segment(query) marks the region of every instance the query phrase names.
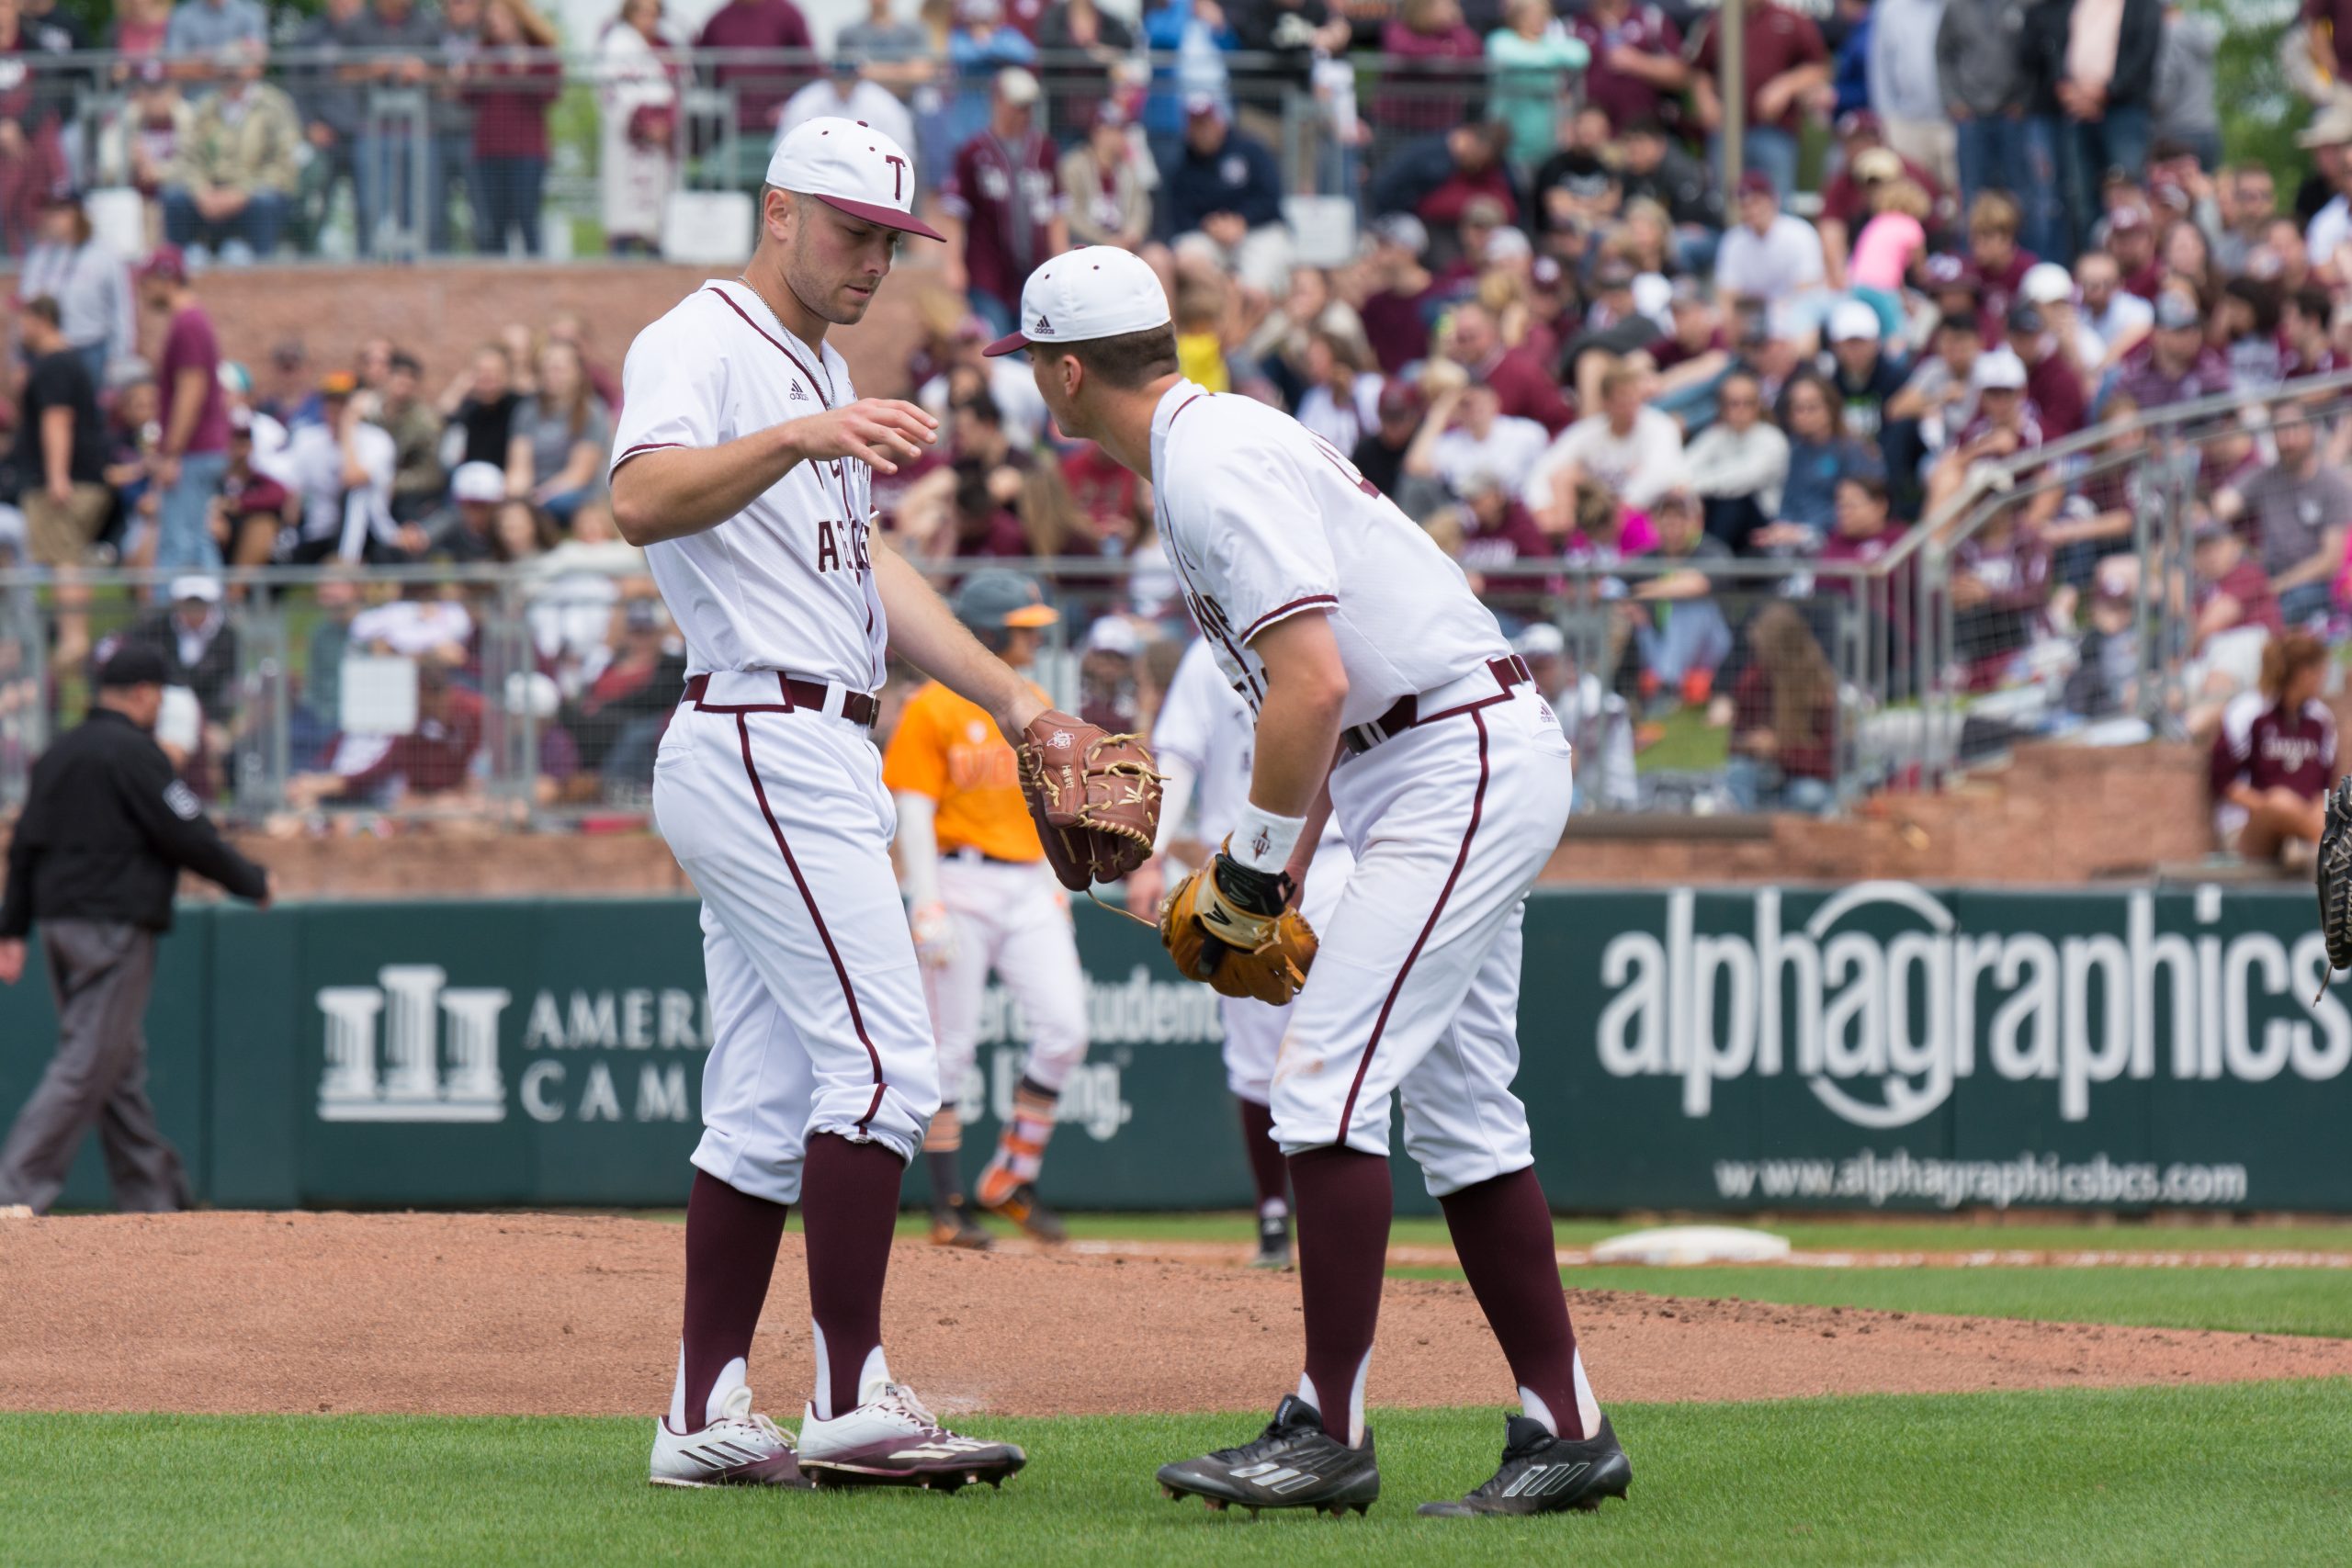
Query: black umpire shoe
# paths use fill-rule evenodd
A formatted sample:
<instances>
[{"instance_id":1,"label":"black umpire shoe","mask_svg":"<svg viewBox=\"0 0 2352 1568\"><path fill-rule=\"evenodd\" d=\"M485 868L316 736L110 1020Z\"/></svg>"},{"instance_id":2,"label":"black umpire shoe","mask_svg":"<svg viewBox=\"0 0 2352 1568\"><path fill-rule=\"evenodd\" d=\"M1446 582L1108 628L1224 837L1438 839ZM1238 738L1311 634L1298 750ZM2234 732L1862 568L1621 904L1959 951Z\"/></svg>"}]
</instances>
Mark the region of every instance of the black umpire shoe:
<instances>
[{"instance_id":1,"label":"black umpire shoe","mask_svg":"<svg viewBox=\"0 0 2352 1568\"><path fill-rule=\"evenodd\" d=\"M1541 1423L1522 1415L1507 1419L1507 1447L1497 1474L1461 1500L1423 1504L1418 1511L1422 1516L1461 1517L1497 1515L1530 1515L1567 1510L1594 1511L1605 1496L1626 1497L1632 1469L1605 1415L1594 1438L1578 1441L1556 1438Z\"/></svg>"},{"instance_id":2,"label":"black umpire shoe","mask_svg":"<svg viewBox=\"0 0 2352 1568\"><path fill-rule=\"evenodd\" d=\"M1261 1269L1282 1270L1291 1269L1293 1260L1291 1226L1288 1214L1266 1214L1260 1217L1258 1250L1250 1266Z\"/></svg>"},{"instance_id":3,"label":"black umpire shoe","mask_svg":"<svg viewBox=\"0 0 2352 1568\"><path fill-rule=\"evenodd\" d=\"M1379 1478L1370 1430L1361 1449L1351 1449L1327 1434L1318 1412L1295 1395L1285 1396L1264 1432L1250 1443L1159 1468L1157 1480L1169 1498L1198 1495L1212 1511L1240 1505L1255 1514L1264 1508L1311 1508L1342 1517L1350 1507L1363 1514L1379 1495Z\"/></svg>"}]
</instances>

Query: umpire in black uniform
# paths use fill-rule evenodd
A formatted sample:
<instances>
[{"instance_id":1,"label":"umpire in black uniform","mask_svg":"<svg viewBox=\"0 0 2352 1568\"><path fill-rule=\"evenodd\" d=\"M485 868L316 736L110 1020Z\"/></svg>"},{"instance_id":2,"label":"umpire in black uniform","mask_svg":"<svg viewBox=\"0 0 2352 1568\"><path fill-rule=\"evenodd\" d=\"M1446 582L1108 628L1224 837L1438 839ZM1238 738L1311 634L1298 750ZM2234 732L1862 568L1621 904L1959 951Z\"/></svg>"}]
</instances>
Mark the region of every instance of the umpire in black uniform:
<instances>
[{"instance_id":1,"label":"umpire in black uniform","mask_svg":"<svg viewBox=\"0 0 2352 1568\"><path fill-rule=\"evenodd\" d=\"M157 936L170 928L178 874L185 867L266 907L270 894L266 872L225 843L153 736L168 671L153 648L134 643L117 651L101 670L96 705L85 722L50 746L33 768L28 799L8 847L5 902L0 904L0 982L17 983L25 968L27 933L38 919L62 1032L56 1056L0 1147L0 1205L23 1204L40 1213L56 1201L83 1135L97 1126L119 1209L154 1213L187 1208L190 1196L179 1156L162 1135L145 1089L146 1050L141 1025L153 982Z\"/></svg>"}]
</instances>

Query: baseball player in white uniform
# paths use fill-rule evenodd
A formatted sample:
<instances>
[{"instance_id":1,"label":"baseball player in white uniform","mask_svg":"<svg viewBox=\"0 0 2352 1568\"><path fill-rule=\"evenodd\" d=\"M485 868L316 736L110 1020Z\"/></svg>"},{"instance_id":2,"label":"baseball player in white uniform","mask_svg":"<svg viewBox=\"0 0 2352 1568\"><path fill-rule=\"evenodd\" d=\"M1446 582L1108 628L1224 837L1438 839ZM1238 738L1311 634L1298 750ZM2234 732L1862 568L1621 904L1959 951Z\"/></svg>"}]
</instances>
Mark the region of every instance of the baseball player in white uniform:
<instances>
[{"instance_id":1,"label":"baseball player in white uniform","mask_svg":"<svg viewBox=\"0 0 2352 1568\"><path fill-rule=\"evenodd\" d=\"M651 1480L671 1485L1001 1482L1024 1462L1020 1449L946 1433L888 1371L878 1317L903 1173L940 1101L931 1023L888 852L895 818L869 737L887 644L1016 732L1045 706L1032 688L966 632L918 574L870 532L872 472L893 473L933 439L935 421L905 401L857 400L827 328L857 322L890 269L903 233L939 237L910 214L915 186L905 149L854 121L818 118L784 137L768 165L758 247L740 278L707 283L639 335L628 355L611 473L615 521L638 546L688 645L691 679L654 767L658 826L700 894L713 1030L686 1228L685 1309L675 1390L652 1447ZM817 1368L797 1446L752 1405L746 1363L787 1211L803 1204Z\"/></svg>"},{"instance_id":2,"label":"baseball player in white uniform","mask_svg":"<svg viewBox=\"0 0 2352 1568\"><path fill-rule=\"evenodd\" d=\"M1204 930L1240 931L1278 913L1330 812L1357 858L1293 1011L1271 1088L1273 1117L1296 1201L1306 1343L1304 1375L1256 1441L1159 1470L1162 1487L1220 1506L1364 1509L1378 1495L1378 1471L1363 1409L1390 1224L1390 1096L1402 1095L1405 1142L1442 1208L1464 1269L1521 1387L1498 1474L1462 1499L1423 1506L1437 1515L1541 1513L1623 1495L1631 1469L1588 1384L1560 1288L1549 1209L1534 1173L1525 1110L1512 1093L1523 900L1566 826L1572 787L1570 750L1557 722L1457 567L1339 451L1277 411L1246 398L1211 394L1179 373L1167 298L1148 266L1126 252L1093 246L1052 258L1024 286L1018 329L989 351L1029 350L1035 383L1059 425L1153 482L1160 534L1182 592L1225 675L1258 715L1249 795L1224 849L1189 891Z\"/></svg>"},{"instance_id":3,"label":"baseball player in white uniform","mask_svg":"<svg viewBox=\"0 0 2352 1568\"><path fill-rule=\"evenodd\" d=\"M1159 830L1153 859L1129 876L1126 886L1130 909L1155 909L1164 888L1170 849L1184 839L1203 847L1219 844L1240 821L1249 800L1256 720L1249 705L1220 672L1209 644L1203 638L1188 647L1163 697L1152 735L1152 750L1164 776ZM1280 1269L1292 1266L1292 1242L1286 1165L1272 1131L1271 1084L1292 1008L1245 998L1221 998L1222 1053L1255 1188L1260 1245L1252 1267ZM1301 889L1300 911L1317 931L1327 922L1353 864L1337 820L1327 818ZM1188 803L1193 807L1192 832L1182 831Z\"/></svg>"}]
</instances>

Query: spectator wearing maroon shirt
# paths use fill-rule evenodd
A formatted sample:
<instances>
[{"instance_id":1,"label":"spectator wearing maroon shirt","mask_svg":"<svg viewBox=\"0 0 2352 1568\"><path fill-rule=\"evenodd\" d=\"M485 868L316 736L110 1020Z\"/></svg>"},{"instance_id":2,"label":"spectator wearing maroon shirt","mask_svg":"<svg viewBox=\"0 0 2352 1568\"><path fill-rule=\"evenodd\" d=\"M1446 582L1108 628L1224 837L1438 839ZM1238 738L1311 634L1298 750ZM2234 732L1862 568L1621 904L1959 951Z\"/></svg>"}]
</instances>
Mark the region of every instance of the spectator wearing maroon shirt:
<instances>
[{"instance_id":1,"label":"spectator wearing maroon shirt","mask_svg":"<svg viewBox=\"0 0 2352 1568\"><path fill-rule=\"evenodd\" d=\"M2280 341L2286 379L2292 380L2334 374L2348 367L2335 348L2330 332L2334 303L2325 288L2307 284L2284 295L2280 315Z\"/></svg>"},{"instance_id":2,"label":"spectator wearing maroon shirt","mask_svg":"<svg viewBox=\"0 0 2352 1568\"><path fill-rule=\"evenodd\" d=\"M1377 125L1395 132L1439 131L1462 121L1483 78L1484 46L1478 35L1464 24L1459 0L1404 0L1397 15L1387 20L1381 36L1381 52L1386 57L1381 77L1382 90L1374 100L1371 118Z\"/></svg>"},{"instance_id":3,"label":"spectator wearing maroon shirt","mask_svg":"<svg viewBox=\"0 0 2352 1568\"><path fill-rule=\"evenodd\" d=\"M741 179L755 184L766 168L782 107L795 90L819 74L810 63L787 64L739 62L717 64L712 73L713 85L736 92ZM701 51L795 51L807 55L814 47L806 17L789 0L729 0L707 19L695 41Z\"/></svg>"},{"instance_id":4,"label":"spectator wearing maroon shirt","mask_svg":"<svg viewBox=\"0 0 2352 1568\"><path fill-rule=\"evenodd\" d=\"M2324 826L2325 798L2337 774L2335 722L2321 696L2328 665L2326 647L2317 638L2299 634L2273 642L2264 652L2259 691L2244 693L2227 705L2213 745L2210 773L2215 830L2220 846L2251 860L2308 864Z\"/></svg>"},{"instance_id":5,"label":"spectator wearing maroon shirt","mask_svg":"<svg viewBox=\"0 0 2352 1568\"><path fill-rule=\"evenodd\" d=\"M2206 342L2203 313L2184 293L2168 288L2155 300L2155 326L2149 338L2128 352L2120 365L2117 386L2130 393L2143 411L2229 392L2233 383L2227 360Z\"/></svg>"},{"instance_id":6,"label":"spectator wearing maroon shirt","mask_svg":"<svg viewBox=\"0 0 2352 1568\"><path fill-rule=\"evenodd\" d=\"M1747 628L1751 661L1733 687L1730 750L1724 780L1737 809L1746 812L1785 809L1818 815L1834 805L1837 682L1835 672L1797 605L1777 600L1761 609Z\"/></svg>"},{"instance_id":7,"label":"spectator wearing maroon shirt","mask_svg":"<svg viewBox=\"0 0 2352 1568\"><path fill-rule=\"evenodd\" d=\"M2007 323L2009 346L2027 367L2026 395L2037 412L2043 435L2049 441L2062 440L2082 429L2086 422L2086 397L2081 378L2037 306L2020 303L2009 308Z\"/></svg>"},{"instance_id":8,"label":"spectator wearing maroon shirt","mask_svg":"<svg viewBox=\"0 0 2352 1568\"><path fill-rule=\"evenodd\" d=\"M2022 217L2018 202L2000 191L1985 191L1977 197L1969 213L1970 261L1980 288L1982 311L1995 323L2003 322L2018 294L2025 274L2040 259L2017 243Z\"/></svg>"},{"instance_id":9,"label":"spectator wearing maroon shirt","mask_svg":"<svg viewBox=\"0 0 2352 1568\"><path fill-rule=\"evenodd\" d=\"M1462 538L1456 556L1475 592L1491 607L1525 615L1538 612L1549 583L1511 569L1543 561L1558 562L1562 553L1496 471L1483 468L1474 469L1462 479Z\"/></svg>"},{"instance_id":10,"label":"spectator wearing maroon shirt","mask_svg":"<svg viewBox=\"0 0 2352 1568\"><path fill-rule=\"evenodd\" d=\"M549 152L547 115L563 87L561 62L553 51L557 39L552 28L520 0L491 0L484 16L483 47L479 54L452 67L462 93L474 109L471 175L481 231L474 237L475 250L485 254L507 254L512 237L518 237L526 254L537 255L541 247L541 206Z\"/></svg>"},{"instance_id":11,"label":"spectator wearing maroon shirt","mask_svg":"<svg viewBox=\"0 0 2352 1568\"><path fill-rule=\"evenodd\" d=\"M1920 165L1884 145L1883 123L1876 112L1864 108L1850 110L1838 118L1837 130L1842 161L1822 186L1820 209L1815 222L1823 238L1826 258L1833 263L1832 283L1842 286L1844 269L1854 240L1873 214L1871 187L1887 178L1887 159L1898 175L1917 184L1936 210L1928 225L1933 231L1942 226L1932 219L1946 208L1941 186ZM1885 157L1865 160L1865 154L1882 151ZM1865 178L1865 171L1874 173L1877 178Z\"/></svg>"},{"instance_id":12,"label":"spectator wearing maroon shirt","mask_svg":"<svg viewBox=\"0 0 2352 1568\"><path fill-rule=\"evenodd\" d=\"M1458 125L1446 131L1407 141L1374 172L1365 189L1364 209L1374 216L1410 212L1434 231L1456 226L1471 198L1485 193L1502 202L1509 220L1518 222L1527 210L1504 157L1510 139L1508 126L1498 123Z\"/></svg>"},{"instance_id":13,"label":"spectator wearing maroon shirt","mask_svg":"<svg viewBox=\"0 0 2352 1568\"><path fill-rule=\"evenodd\" d=\"M1537 421L1555 437L1573 421L1574 413L1563 397L1559 383L1525 347L1509 347L1504 344L1494 315L1482 304L1472 302L1458 307L1452 318L1448 356L1497 393L1499 413Z\"/></svg>"},{"instance_id":14,"label":"spectator wearing maroon shirt","mask_svg":"<svg viewBox=\"0 0 2352 1568\"><path fill-rule=\"evenodd\" d=\"M2282 635L2286 626L2271 580L2236 532L2217 519L2208 518L2197 525L2193 541L2192 650L2210 659L2217 657L2213 642L2226 634L2246 632L2264 634L2256 642Z\"/></svg>"},{"instance_id":15,"label":"spectator wearing maroon shirt","mask_svg":"<svg viewBox=\"0 0 2352 1568\"><path fill-rule=\"evenodd\" d=\"M1683 38L1674 21L1658 6L1629 0L1597 0L1566 22L1569 34L1586 44L1591 55L1584 78L1585 101L1607 116L1612 132L1621 133L1637 122L1679 118L1680 94L1690 79L1690 68L1683 56Z\"/></svg>"},{"instance_id":16,"label":"spectator wearing maroon shirt","mask_svg":"<svg viewBox=\"0 0 2352 1568\"><path fill-rule=\"evenodd\" d=\"M1034 267L1067 247L1067 225L1053 143L1034 123L1040 90L1036 76L1016 65L996 74L988 124L959 149L940 198L945 223L948 287L969 293L974 308L1000 335L1012 331L1022 288Z\"/></svg>"},{"instance_id":17,"label":"spectator wearing maroon shirt","mask_svg":"<svg viewBox=\"0 0 2352 1568\"><path fill-rule=\"evenodd\" d=\"M1809 100L1831 81L1831 60L1818 28L1811 19L1769 0L1746 0L1744 43L1746 117L1743 148L1743 167L1770 175L1776 190L1789 194L1797 190L1800 130ZM1716 18L1711 16L1699 27L1690 84L1701 125L1715 139L1723 122L1723 107L1718 93L1720 31Z\"/></svg>"},{"instance_id":18,"label":"spectator wearing maroon shirt","mask_svg":"<svg viewBox=\"0 0 2352 1568\"><path fill-rule=\"evenodd\" d=\"M185 261L176 246L164 245L153 252L141 272L140 287L143 305L166 322L157 374L162 434L151 470L161 493L155 566L158 570L219 570L222 558L208 526L209 507L226 467L229 429L226 400L219 380L220 353L213 324L189 285Z\"/></svg>"},{"instance_id":19,"label":"spectator wearing maroon shirt","mask_svg":"<svg viewBox=\"0 0 2352 1568\"><path fill-rule=\"evenodd\" d=\"M1426 227L1409 213L1395 212L1375 220L1369 228L1373 249L1366 265L1373 288L1359 307L1359 317L1383 374L1392 378L1428 355L1431 324L1429 307L1435 287L1434 277L1420 263L1429 242Z\"/></svg>"},{"instance_id":20,"label":"spectator wearing maroon shirt","mask_svg":"<svg viewBox=\"0 0 2352 1568\"><path fill-rule=\"evenodd\" d=\"M299 776L288 782L288 798L303 808L324 800L375 800L396 790L402 796L447 795L464 792L470 780L472 763L481 746L484 707L479 694L453 685L448 671L429 662L418 664L418 720L412 732L393 739L379 757L356 772Z\"/></svg>"},{"instance_id":21,"label":"spectator wearing maroon shirt","mask_svg":"<svg viewBox=\"0 0 2352 1568\"><path fill-rule=\"evenodd\" d=\"M1090 441L1070 451L1061 461L1060 473L1074 503L1098 529L1108 519L1135 517L1139 495L1139 481L1134 473Z\"/></svg>"}]
</instances>

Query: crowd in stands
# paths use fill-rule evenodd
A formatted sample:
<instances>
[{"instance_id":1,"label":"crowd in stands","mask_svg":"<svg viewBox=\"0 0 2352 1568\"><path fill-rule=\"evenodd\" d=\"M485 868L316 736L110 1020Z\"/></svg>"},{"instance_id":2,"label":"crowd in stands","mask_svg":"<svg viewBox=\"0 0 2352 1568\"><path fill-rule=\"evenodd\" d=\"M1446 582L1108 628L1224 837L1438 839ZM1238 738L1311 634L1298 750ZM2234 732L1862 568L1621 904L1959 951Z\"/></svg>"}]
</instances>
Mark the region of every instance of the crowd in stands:
<instances>
[{"instance_id":1,"label":"crowd in stands","mask_svg":"<svg viewBox=\"0 0 2352 1568\"><path fill-rule=\"evenodd\" d=\"M704 67L735 94L736 184L755 184L774 136L813 114L848 113L901 134L948 243L936 272L906 274L926 326L905 384L943 418L942 447L878 489L899 547L951 577L963 560L1044 557L1099 712L1145 721L1167 645L1188 632L1140 485L1095 450L1059 440L1020 364L983 358L1035 265L1075 243L1134 248L1162 274L1192 378L1290 409L1453 553L1540 669L1590 759L1578 789L1600 806L1641 804L1632 755L1679 723L1715 730L1729 762L1709 784L1731 807L1824 810L1855 738L1836 647L1854 615L1851 581L2001 462L2020 491L1957 544L1950 586L1957 668L1911 669L1905 594L1883 601L1903 664L1881 696L1936 679L2037 697L2002 709L2010 728L2124 729L2140 721L2142 608L2161 602L2188 629L2188 733L2238 745L2245 701L2287 702L2264 662L2290 633L2331 634L2352 614L2350 427L2269 393L2352 367L2352 91L2335 87L2331 26L2312 25L2306 170L2224 159L2213 96L2218 23L2154 0L1843 0L1826 17L1746 0L1743 173L1724 191L1714 15L1630 0L1412 0L1378 22L1323 0L1169 0L1131 23L1085 0L956 0L910 19L882 0L820 60ZM32 554L66 571L99 548L198 573L219 561L535 560L617 547L597 496L613 372L564 321L486 346L446 389L390 344L317 375L292 344L254 380L231 371L189 416L208 354L197 262L259 256L344 184L367 224L420 172L432 186L425 248L530 249L538 199L484 209L510 159L544 164L556 39L524 0L331 0L300 36L345 45L435 103L435 163L371 157L354 71L261 72L271 28L250 0L124 9L122 86L141 119L94 150L155 200L163 248L130 289L61 180L22 182L27 378L15 475ZM631 0L594 42L605 237L616 249L653 249L680 156L708 156L679 126L682 47L806 51L811 35L789 0L729 0L690 41L666 33L659 0ZM582 662L547 667L548 713L565 713L626 649L643 665L661 638L659 604L635 601L571 623ZM2236 428L2190 449L2132 433L2040 468L2018 459L2106 421L2233 392L2251 400ZM2140 582L2138 533L2161 515L2196 547L2178 582ZM1298 195L1351 197L1355 243L1334 248ZM33 432L59 407L77 433L63 468ZM153 369L131 351L141 304L163 328Z\"/></svg>"}]
</instances>

